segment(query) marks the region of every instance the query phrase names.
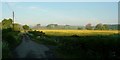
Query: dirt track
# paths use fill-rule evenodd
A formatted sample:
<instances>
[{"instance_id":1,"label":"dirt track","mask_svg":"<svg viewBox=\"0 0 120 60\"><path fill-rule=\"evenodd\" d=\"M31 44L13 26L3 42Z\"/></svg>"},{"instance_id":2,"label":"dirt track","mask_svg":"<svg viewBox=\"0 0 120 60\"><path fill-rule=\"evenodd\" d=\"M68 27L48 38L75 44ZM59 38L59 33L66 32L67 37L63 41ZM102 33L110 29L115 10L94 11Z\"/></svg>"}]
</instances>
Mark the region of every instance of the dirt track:
<instances>
[{"instance_id":1,"label":"dirt track","mask_svg":"<svg viewBox=\"0 0 120 60\"><path fill-rule=\"evenodd\" d=\"M22 39L22 43L16 48L14 52L16 53L16 58L46 58L51 57L49 56L53 54L49 53L49 48L42 44L35 43L35 42L31 40L29 36L25 35L24 35ZM47 52L47 53L46 54L46 52Z\"/></svg>"}]
</instances>

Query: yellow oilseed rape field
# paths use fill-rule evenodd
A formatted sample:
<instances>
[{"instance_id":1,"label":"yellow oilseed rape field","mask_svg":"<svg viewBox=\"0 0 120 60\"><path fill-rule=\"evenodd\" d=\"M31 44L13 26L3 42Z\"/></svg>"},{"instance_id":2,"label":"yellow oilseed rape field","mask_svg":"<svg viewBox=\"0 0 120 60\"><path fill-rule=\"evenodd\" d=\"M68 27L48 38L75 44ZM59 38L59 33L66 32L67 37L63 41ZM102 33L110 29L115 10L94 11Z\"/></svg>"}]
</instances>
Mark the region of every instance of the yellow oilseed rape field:
<instances>
[{"instance_id":1,"label":"yellow oilseed rape field","mask_svg":"<svg viewBox=\"0 0 120 60\"><path fill-rule=\"evenodd\" d=\"M36 30L38 31L42 31L46 34L49 35L62 36L69 36L73 35L84 36L97 35L105 35L118 34L120 32L117 30Z\"/></svg>"}]
</instances>

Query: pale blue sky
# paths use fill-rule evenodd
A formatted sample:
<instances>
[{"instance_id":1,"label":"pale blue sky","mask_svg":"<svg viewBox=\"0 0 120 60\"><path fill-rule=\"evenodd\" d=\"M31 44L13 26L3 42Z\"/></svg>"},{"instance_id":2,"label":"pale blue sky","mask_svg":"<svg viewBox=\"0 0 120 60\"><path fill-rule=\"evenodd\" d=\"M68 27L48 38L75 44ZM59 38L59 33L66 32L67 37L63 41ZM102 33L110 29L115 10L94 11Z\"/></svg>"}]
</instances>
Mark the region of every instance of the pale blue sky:
<instances>
[{"instance_id":1,"label":"pale blue sky","mask_svg":"<svg viewBox=\"0 0 120 60\"><path fill-rule=\"evenodd\" d=\"M118 2L120 0L0 0L3 2Z\"/></svg>"},{"instance_id":2,"label":"pale blue sky","mask_svg":"<svg viewBox=\"0 0 120 60\"><path fill-rule=\"evenodd\" d=\"M98 2L14 2L10 3L10 1L7 5L7 3L3 3L2 8L2 14L3 12L2 18L7 18L12 17L12 13L11 13L13 9L15 12L15 22L22 24L25 24L34 25L38 23L41 23L39 24L45 25L55 23L60 24L77 25L86 25L88 23L92 23L94 25L99 23L103 23L112 24L118 23L118 3L116 2L100 2L102 3Z\"/></svg>"}]
</instances>

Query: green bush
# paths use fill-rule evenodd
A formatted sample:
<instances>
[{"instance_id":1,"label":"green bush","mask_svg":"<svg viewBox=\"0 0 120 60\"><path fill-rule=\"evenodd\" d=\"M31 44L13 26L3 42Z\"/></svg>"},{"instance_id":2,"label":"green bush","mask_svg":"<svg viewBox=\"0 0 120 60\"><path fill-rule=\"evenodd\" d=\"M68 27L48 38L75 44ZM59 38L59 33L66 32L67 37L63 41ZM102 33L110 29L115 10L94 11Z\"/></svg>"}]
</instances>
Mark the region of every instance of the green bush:
<instances>
[{"instance_id":1,"label":"green bush","mask_svg":"<svg viewBox=\"0 0 120 60\"><path fill-rule=\"evenodd\" d=\"M13 56L12 51L21 43L20 36L17 34L21 33L18 31L14 31L10 28L8 29L3 29L2 32L2 46L3 52L2 50L3 56L3 58L12 58Z\"/></svg>"}]
</instances>

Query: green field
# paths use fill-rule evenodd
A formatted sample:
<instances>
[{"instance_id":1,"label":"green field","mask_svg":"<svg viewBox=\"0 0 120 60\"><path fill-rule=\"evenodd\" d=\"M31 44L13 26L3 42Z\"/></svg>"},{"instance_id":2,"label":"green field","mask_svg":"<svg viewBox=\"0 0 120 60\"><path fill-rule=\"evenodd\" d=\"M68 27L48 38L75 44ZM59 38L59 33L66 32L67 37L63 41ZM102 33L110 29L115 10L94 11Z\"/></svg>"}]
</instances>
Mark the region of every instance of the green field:
<instances>
[{"instance_id":1,"label":"green field","mask_svg":"<svg viewBox=\"0 0 120 60\"><path fill-rule=\"evenodd\" d=\"M116 29L116 31L110 30L105 30L107 31L103 30L39 30L37 31L29 31L30 35L31 34L33 35L31 36L34 40L32 41L34 41L41 44L45 44L47 46L54 46L58 47L53 50L57 57L60 58L77 58L86 59L86 57L90 59L96 59L101 60L107 58L107 59L111 59L120 57L119 54L120 48L119 50L120 46L120 40L118 40L118 39L120 35ZM114 56L113 52L115 52L115 55L117 56ZM42 31L44 32L41 32ZM39 36L41 37L38 37Z\"/></svg>"}]
</instances>

